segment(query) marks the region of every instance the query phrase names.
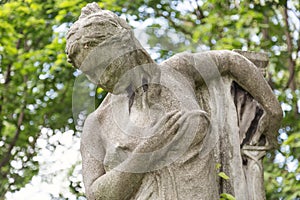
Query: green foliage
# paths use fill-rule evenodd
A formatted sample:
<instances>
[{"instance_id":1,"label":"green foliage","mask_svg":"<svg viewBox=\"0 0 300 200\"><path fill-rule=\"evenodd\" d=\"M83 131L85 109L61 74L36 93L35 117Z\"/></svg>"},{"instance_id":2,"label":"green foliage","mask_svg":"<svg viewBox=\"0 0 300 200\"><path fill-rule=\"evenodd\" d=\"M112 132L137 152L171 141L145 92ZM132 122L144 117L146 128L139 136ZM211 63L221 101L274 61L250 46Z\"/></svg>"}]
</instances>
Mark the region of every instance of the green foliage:
<instances>
[{"instance_id":1,"label":"green foliage","mask_svg":"<svg viewBox=\"0 0 300 200\"><path fill-rule=\"evenodd\" d=\"M0 44L0 97L1 101L0 110L0 136L1 140L0 145L0 188L1 200L7 191L13 191L18 190L28 183L35 174L37 174L39 168L38 163L33 158L37 153L36 141L40 133L41 127L49 127L53 129L59 129L63 130L73 128L74 124L68 124L68 119L72 117L71 108L71 100L73 69L67 64L64 51L65 45L65 38L54 30L63 22L56 19L60 14L60 9L57 1L51 0L44 1L38 0L19 0L5 2L0 8L0 29L1 33Z\"/></svg>"},{"instance_id":2,"label":"green foliage","mask_svg":"<svg viewBox=\"0 0 300 200\"><path fill-rule=\"evenodd\" d=\"M220 196L220 200L235 200L237 199L230 194L226 193L222 193Z\"/></svg>"},{"instance_id":3,"label":"green foliage","mask_svg":"<svg viewBox=\"0 0 300 200\"><path fill-rule=\"evenodd\" d=\"M199 1L175 0L171 1L157 0L137 0L133 2L122 0L103 0L98 3L103 8L127 16L129 19L142 22L150 18L153 19L146 31L150 36L148 42L158 55L157 58L165 59L176 53L187 50L192 52L211 49L238 49L269 52L270 60L268 75L268 81L278 97L284 108L284 120L278 139L281 144L280 149L267 154L265 161L265 185L268 199L296 199L300 197L300 170L298 162L300 151L299 145L300 137L299 107L300 101L299 81L300 77L300 56L299 21L299 3L295 0L282 1L278 0L246 1L219 1L215 0ZM80 9L91 1L77 0L16 0L14 1L0 1L0 116L0 200L8 191L12 192L24 187L39 170L38 162L33 159L37 154L39 150L36 146L36 141L43 127L62 131L75 128L72 118L72 88L75 77L73 68L67 63L64 51L65 45L65 30L80 16ZM70 186L75 194L81 195L80 186L75 181L71 181ZM99 88L95 94L98 105L106 94ZM230 194L221 194L222 199L234 199ZM156 31L161 30L161 35ZM174 33L177 39L174 41Z\"/></svg>"},{"instance_id":4,"label":"green foliage","mask_svg":"<svg viewBox=\"0 0 300 200\"><path fill-rule=\"evenodd\" d=\"M224 179L225 180L229 180L229 176L224 173L225 172L221 172L217 174L219 175L218 176Z\"/></svg>"}]
</instances>

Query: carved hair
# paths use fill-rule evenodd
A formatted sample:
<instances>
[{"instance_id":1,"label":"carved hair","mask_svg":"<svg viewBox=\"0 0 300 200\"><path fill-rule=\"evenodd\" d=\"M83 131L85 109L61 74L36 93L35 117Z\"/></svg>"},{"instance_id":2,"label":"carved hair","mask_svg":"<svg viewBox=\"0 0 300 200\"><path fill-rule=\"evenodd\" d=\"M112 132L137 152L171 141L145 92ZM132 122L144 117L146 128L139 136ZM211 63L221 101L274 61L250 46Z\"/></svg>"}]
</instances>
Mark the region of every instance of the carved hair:
<instances>
[{"instance_id":1,"label":"carved hair","mask_svg":"<svg viewBox=\"0 0 300 200\"><path fill-rule=\"evenodd\" d=\"M68 56L68 61L73 63L75 66L74 59L81 50L90 51L90 47L94 47L113 35L116 34L122 30L131 30L130 26L122 19L112 12L107 10L102 10L95 1L94 3L87 4L87 6L82 9L81 14L78 21L73 24L67 34L66 52ZM80 67L79 65L74 67Z\"/></svg>"}]
</instances>

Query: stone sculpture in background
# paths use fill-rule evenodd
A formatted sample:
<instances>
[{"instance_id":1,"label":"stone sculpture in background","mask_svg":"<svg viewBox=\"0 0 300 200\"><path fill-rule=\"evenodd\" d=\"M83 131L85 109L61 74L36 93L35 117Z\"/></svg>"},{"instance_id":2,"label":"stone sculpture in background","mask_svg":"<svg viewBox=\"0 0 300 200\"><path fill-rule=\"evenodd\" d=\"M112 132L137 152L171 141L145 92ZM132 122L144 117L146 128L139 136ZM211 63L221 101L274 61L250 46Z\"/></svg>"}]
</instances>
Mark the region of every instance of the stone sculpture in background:
<instances>
[{"instance_id":1,"label":"stone sculpture in background","mask_svg":"<svg viewBox=\"0 0 300 200\"><path fill-rule=\"evenodd\" d=\"M86 120L82 135L81 149L83 169L83 176L87 197L93 199L219 199L221 193L230 193L238 199L264 199L262 159L268 149L276 147L277 142L276 135L282 119L281 107L258 67L265 68L268 60L265 54L236 51L210 51L199 53L181 53L174 56L160 64L155 63L134 36L132 31L125 21L109 11L101 10L95 2L83 8L79 20L72 25L67 36L67 52L69 61L87 75L91 81L110 92L102 103ZM219 171L229 175L229 180L225 180L218 176Z\"/></svg>"}]
</instances>

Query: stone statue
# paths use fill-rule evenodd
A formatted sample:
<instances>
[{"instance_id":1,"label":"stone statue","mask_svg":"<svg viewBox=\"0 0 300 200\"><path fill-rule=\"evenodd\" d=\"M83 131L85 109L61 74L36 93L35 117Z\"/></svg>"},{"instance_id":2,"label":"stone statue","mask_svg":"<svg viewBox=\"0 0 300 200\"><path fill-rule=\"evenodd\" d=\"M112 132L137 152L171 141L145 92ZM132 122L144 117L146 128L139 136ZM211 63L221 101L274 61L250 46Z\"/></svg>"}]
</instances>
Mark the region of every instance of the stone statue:
<instances>
[{"instance_id":1,"label":"stone statue","mask_svg":"<svg viewBox=\"0 0 300 200\"><path fill-rule=\"evenodd\" d=\"M264 199L262 168L261 160L268 149L276 147L277 142L276 135L282 119L281 108L274 94L256 65L263 69L268 61L264 54L226 50L197 53L184 52L174 56L160 64L155 63L134 36L132 31L125 21L109 11L101 10L95 2L83 8L79 20L72 25L67 36L67 51L69 62L86 74L91 81L105 89L109 93L102 103L86 120L83 129L81 147L84 183L88 199L156 199L202 199L206 200L219 199L221 193L230 193L238 199ZM223 172L230 177L226 180L218 176L218 172Z\"/></svg>"}]
</instances>

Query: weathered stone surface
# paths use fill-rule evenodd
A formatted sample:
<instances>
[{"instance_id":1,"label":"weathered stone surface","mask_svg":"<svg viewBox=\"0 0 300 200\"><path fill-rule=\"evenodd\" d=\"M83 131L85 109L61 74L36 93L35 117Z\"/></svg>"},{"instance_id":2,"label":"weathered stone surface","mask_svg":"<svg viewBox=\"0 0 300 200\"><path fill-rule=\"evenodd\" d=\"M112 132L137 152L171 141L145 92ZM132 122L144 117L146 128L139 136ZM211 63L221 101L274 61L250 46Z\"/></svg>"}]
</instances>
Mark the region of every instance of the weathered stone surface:
<instances>
[{"instance_id":1,"label":"weathered stone surface","mask_svg":"<svg viewBox=\"0 0 300 200\"><path fill-rule=\"evenodd\" d=\"M282 118L282 112L279 104L263 76L263 71L268 61L265 54L239 51L209 51L195 54L185 52L174 56L159 65L153 61L134 36L130 28L124 21L109 11L101 10L95 2L83 8L80 18L71 28L67 37L67 51L70 62L85 73L89 79L109 92L102 104L86 120L82 136L81 150L83 162L83 176L87 195L89 199L205 199L219 199L220 193L229 193L241 200L264 199L262 158L267 150L276 146L276 134ZM218 176L218 172L224 172L230 177L227 181Z\"/></svg>"}]
</instances>

